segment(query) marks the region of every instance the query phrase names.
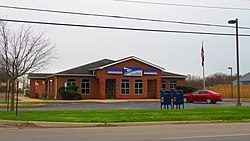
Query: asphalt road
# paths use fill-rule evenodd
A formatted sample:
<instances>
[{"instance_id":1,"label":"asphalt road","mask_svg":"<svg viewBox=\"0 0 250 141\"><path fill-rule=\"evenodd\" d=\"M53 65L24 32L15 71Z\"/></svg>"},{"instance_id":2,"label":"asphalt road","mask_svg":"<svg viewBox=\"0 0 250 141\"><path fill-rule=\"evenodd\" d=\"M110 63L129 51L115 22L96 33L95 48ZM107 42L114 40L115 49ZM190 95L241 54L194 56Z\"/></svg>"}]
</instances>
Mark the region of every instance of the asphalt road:
<instances>
[{"instance_id":1,"label":"asphalt road","mask_svg":"<svg viewBox=\"0 0 250 141\"><path fill-rule=\"evenodd\" d=\"M0 128L0 140L3 141L46 141L85 141L178 141L229 141L249 141L250 137L250 123L218 123L216 124L191 124L169 125L162 125L140 126L114 127L103 127L81 128L46 128L48 129L30 128L19 129L13 128Z\"/></svg>"},{"instance_id":2,"label":"asphalt road","mask_svg":"<svg viewBox=\"0 0 250 141\"><path fill-rule=\"evenodd\" d=\"M117 102L115 103L48 103L43 106L39 107L27 108L19 108L22 110L79 110L84 109L82 110L99 109L160 109L160 102ZM234 102L219 102L215 104L207 104L203 102L196 102L194 103L185 103L184 107L185 109L190 108L196 108L211 107L230 106L234 106L237 104ZM242 105L245 106L250 106L250 102L243 102Z\"/></svg>"},{"instance_id":3,"label":"asphalt road","mask_svg":"<svg viewBox=\"0 0 250 141\"><path fill-rule=\"evenodd\" d=\"M32 107L18 108L21 110L81 110L100 109L160 109L160 102L123 102L107 103L103 103L95 102L87 103L83 102L85 103L48 103L42 106L36 107ZM212 107L229 106L235 106L236 104L236 102L219 102L215 104L207 104L203 102L197 102L193 103L185 103L184 107L185 109L196 108ZM250 102L242 102L242 106L250 106ZM0 110L4 110L7 108L1 107L0 106Z\"/></svg>"}]
</instances>

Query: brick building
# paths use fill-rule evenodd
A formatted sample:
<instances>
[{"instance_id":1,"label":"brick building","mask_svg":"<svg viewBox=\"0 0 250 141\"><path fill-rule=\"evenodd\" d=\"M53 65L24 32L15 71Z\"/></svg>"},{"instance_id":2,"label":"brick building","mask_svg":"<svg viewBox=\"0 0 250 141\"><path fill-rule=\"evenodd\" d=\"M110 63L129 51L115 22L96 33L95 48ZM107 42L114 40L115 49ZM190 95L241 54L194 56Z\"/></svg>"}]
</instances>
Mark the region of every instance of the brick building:
<instances>
[{"instance_id":1,"label":"brick building","mask_svg":"<svg viewBox=\"0 0 250 141\"><path fill-rule=\"evenodd\" d=\"M141 59L133 56L122 59L114 61L114 60L105 59L91 63L71 69L57 73L52 74L32 73L29 74L30 84L30 97L35 97L35 93L40 97L51 98L58 98L60 97L57 91L59 87L66 85L75 84L79 86L78 90L82 95L82 99L108 99L112 98L119 99L139 99L156 98L160 98L160 89L174 89L178 85L184 85L186 76L168 72L164 71L164 68L161 67Z\"/></svg>"}]
</instances>

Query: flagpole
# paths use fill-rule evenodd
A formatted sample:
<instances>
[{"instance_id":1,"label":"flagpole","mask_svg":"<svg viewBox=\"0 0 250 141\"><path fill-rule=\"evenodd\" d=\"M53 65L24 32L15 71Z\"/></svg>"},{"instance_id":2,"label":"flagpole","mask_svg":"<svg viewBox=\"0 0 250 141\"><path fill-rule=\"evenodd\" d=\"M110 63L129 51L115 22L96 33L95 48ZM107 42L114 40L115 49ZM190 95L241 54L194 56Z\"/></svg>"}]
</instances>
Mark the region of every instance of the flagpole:
<instances>
[{"instance_id":1,"label":"flagpole","mask_svg":"<svg viewBox=\"0 0 250 141\"><path fill-rule=\"evenodd\" d=\"M203 64L203 88L205 91L205 68Z\"/></svg>"},{"instance_id":2,"label":"flagpole","mask_svg":"<svg viewBox=\"0 0 250 141\"><path fill-rule=\"evenodd\" d=\"M202 40L202 48L201 53L202 61L203 75L203 89L205 89L205 69L204 56L203 42Z\"/></svg>"}]
</instances>

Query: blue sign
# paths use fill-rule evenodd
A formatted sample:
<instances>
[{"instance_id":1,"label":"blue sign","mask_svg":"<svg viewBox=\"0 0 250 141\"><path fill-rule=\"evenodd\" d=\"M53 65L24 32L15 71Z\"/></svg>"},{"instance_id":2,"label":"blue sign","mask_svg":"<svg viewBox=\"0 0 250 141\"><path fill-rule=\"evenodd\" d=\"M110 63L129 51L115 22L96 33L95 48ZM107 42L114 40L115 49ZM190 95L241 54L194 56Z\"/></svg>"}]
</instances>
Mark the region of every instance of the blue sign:
<instances>
[{"instance_id":1,"label":"blue sign","mask_svg":"<svg viewBox=\"0 0 250 141\"><path fill-rule=\"evenodd\" d=\"M124 67L124 76L142 76L143 70L141 68L131 67Z\"/></svg>"},{"instance_id":2,"label":"blue sign","mask_svg":"<svg viewBox=\"0 0 250 141\"><path fill-rule=\"evenodd\" d=\"M118 68L108 68L107 71L108 74L122 74L123 70L124 69Z\"/></svg>"},{"instance_id":3,"label":"blue sign","mask_svg":"<svg viewBox=\"0 0 250 141\"><path fill-rule=\"evenodd\" d=\"M149 75L157 75L157 70L144 70L144 74Z\"/></svg>"}]
</instances>

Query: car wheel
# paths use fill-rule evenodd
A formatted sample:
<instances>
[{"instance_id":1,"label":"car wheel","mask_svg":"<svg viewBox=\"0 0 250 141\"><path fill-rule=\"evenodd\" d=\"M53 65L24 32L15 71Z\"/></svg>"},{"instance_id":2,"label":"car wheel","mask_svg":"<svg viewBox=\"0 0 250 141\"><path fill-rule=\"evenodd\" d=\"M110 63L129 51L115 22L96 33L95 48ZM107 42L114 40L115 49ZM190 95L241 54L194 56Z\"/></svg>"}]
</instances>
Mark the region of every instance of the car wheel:
<instances>
[{"instance_id":1,"label":"car wheel","mask_svg":"<svg viewBox=\"0 0 250 141\"><path fill-rule=\"evenodd\" d=\"M183 99L184 103L188 103L188 101L187 97L184 97Z\"/></svg>"},{"instance_id":2,"label":"car wheel","mask_svg":"<svg viewBox=\"0 0 250 141\"><path fill-rule=\"evenodd\" d=\"M207 98L206 101L207 104L211 104L212 102L211 98Z\"/></svg>"}]
</instances>

